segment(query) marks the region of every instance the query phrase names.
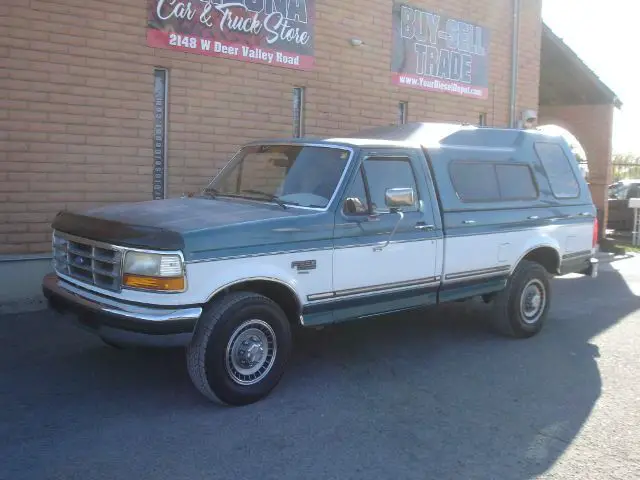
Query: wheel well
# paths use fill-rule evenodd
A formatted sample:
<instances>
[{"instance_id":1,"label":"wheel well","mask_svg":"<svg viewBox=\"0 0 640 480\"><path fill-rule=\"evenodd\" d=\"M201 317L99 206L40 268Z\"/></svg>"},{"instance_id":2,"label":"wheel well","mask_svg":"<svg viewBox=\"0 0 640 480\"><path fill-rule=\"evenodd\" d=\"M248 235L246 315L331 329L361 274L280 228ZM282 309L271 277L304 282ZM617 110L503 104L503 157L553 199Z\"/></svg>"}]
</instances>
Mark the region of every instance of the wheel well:
<instances>
[{"instance_id":1,"label":"wheel well","mask_svg":"<svg viewBox=\"0 0 640 480\"><path fill-rule=\"evenodd\" d=\"M544 267L550 274L556 274L559 272L560 260L558 252L553 247L539 247L529 252L523 259L538 263Z\"/></svg>"},{"instance_id":2,"label":"wheel well","mask_svg":"<svg viewBox=\"0 0 640 480\"><path fill-rule=\"evenodd\" d=\"M278 304L283 310L291 324L300 324L301 306L293 290L283 284L277 282L266 280L249 280L232 285L215 295L212 300L217 298L230 292L243 291L251 292L263 295Z\"/></svg>"}]
</instances>

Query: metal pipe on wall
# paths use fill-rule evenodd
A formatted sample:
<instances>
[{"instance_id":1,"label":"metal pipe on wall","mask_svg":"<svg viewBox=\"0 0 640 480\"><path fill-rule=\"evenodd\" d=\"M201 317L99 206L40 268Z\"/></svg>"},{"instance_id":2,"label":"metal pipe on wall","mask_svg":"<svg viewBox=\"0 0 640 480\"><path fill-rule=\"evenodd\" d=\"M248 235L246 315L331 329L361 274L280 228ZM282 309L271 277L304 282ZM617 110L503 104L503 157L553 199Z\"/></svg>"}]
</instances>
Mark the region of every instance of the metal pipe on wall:
<instances>
[{"instance_id":1,"label":"metal pipe on wall","mask_svg":"<svg viewBox=\"0 0 640 480\"><path fill-rule=\"evenodd\" d=\"M517 92L518 70L519 39L520 21L520 0L513 0L513 27L512 50L511 66L512 70L511 75L510 109L509 118L509 125L511 128L515 128L517 124L516 119L516 104Z\"/></svg>"}]
</instances>

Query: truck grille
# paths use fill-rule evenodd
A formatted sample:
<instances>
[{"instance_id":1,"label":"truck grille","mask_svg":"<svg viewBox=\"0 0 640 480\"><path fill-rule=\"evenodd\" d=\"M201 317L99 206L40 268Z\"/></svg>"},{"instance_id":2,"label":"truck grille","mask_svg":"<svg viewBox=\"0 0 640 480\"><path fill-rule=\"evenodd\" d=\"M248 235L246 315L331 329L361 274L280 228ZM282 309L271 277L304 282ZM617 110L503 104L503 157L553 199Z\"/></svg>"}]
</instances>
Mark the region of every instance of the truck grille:
<instances>
[{"instance_id":1,"label":"truck grille","mask_svg":"<svg viewBox=\"0 0 640 480\"><path fill-rule=\"evenodd\" d=\"M114 291L119 291L121 287L122 252L114 247L90 240L74 237L54 231L53 240L53 264L56 272L87 284Z\"/></svg>"}]
</instances>

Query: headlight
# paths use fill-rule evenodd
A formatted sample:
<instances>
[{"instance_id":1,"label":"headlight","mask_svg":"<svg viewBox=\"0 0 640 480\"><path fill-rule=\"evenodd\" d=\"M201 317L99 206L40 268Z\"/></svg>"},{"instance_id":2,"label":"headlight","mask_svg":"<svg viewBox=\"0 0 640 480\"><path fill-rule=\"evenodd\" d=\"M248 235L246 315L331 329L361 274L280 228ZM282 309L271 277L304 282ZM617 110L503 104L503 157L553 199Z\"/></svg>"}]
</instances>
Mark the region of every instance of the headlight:
<instances>
[{"instance_id":1,"label":"headlight","mask_svg":"<svg viewBox=\"0 0 640 480\"><path fill-rule=\"evenodd\" d=\"M140 289L167 291L184 291L185 287L185 280L182 260L180 256L173 254L160 254L136 252L127 252L125 257L123 282L124 286Z\"/></svg>"}]
</instances>

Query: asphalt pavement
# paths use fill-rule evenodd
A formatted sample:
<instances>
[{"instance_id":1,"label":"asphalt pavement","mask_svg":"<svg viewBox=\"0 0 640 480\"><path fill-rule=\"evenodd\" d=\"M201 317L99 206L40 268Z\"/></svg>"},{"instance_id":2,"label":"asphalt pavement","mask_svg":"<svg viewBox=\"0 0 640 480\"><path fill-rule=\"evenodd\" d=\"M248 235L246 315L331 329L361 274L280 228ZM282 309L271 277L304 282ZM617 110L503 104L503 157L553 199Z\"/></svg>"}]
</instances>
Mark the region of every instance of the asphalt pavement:
<instances>
[{"instance_id":1,"label":"asphalt pavement","mask_svg":"<svg viewBox=\"0 0 640 480\"><path fill-rule=\"evenodd\" d=\"M487 308L480 304L457 304L427 312L362 321L317 331L297 331L294 359L281 383L265 401L243 408L221 407L207 402L190 384L182 351L117 351L47 311L0 317L0 479L137 479L254 479L303 480L326 479L408 480L419 479L640 479L640 258L619 260L603 267L597 280L573 277L553 280L553 303L548 323L540 335L530 340L511 340L498 336L486 327Z\"/></svg>"}]
</instances>

